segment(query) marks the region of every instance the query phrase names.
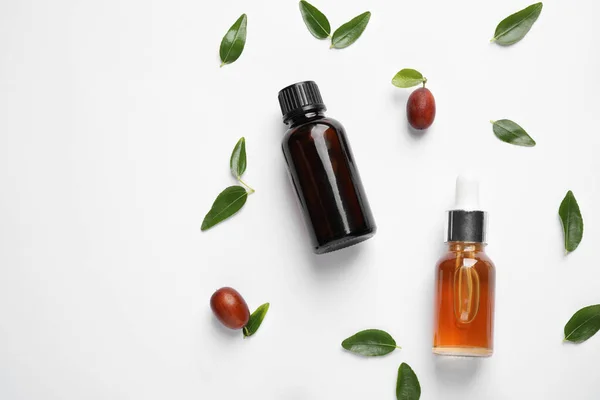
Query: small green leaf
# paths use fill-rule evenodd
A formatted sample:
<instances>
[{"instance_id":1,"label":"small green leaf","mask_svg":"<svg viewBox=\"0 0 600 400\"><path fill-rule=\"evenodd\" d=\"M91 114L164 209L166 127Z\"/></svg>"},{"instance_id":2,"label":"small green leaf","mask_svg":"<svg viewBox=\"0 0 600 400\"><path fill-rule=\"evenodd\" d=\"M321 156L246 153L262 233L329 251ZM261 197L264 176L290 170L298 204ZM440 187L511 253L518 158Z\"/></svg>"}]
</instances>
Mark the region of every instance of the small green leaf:
<instances>
[{"instance_id":1,"label":"small green leaf","mask_svg":"<svg viewBox=\"0 0 600 400\"><path fill-rule=\"evenodd\" d=\"M232 173L236 178L240 178L246 170L247 162L246 158L245 139L246 138L242 137L235 146L230 159L230 168Z\"/></svg>"},{"instance_id":2,"label":"small green leaf","mask_svg":"<svg viewBox=\"0 0 600 400\"><path fill-rule=\"evenodd\" d=\"M420 72L413 69L407 69L409 68L400 70L392 79L392 84L398 87L403 88L409 88L418 85L427 81Z\"/></svg>"},{"instance_id":3,"label":"small green leaf","mask_svg":"<svg viewBox=\"0 0 600 400\"><path fill-rule=\"evenodd\" d=\"M306 1L302 0L299 4L300 10L304 21L308 29L313 36L319 39L325 39L330 36L331 30L330 23L325 15L315 7Z\"/></svg>"},{"instance_id":4,"label":"small green leaf","mask_svg":"<svg viewBox=\"0 0 600 400\"><path fill-rule=\"evenodd\" d=\"M532 147L536 145L536 143L523 128L511 120L503 119L496 121L492 121L494 134L501 140L507 143L520 146L528 147Z\"/></svg>"},{"instance_id":5,"label":"small green leaf","mask_svg":"<svg viewBox=\"0 0 600 400\"><path fill-rule=\"evenodd\" d=\"M246 14L242 14L236 22L231 27L222 40L220 47L220 58L222 62L221 66L232 63L238 59L242 53L244 49L246 41L247 25L247 18Z\"/></svg>"},{"instance_id":6,"label":"small green leaf","mask_svg":"<svg viewBox=\"0 0 600 400\"><path fill-rule=\"evenodd\" d=\"M367 356L382 356L392 352L397 348L399 348L391 335L384 331L375 329L370 329L361 331L343 341L341 346L345 349L360 355Z\"/></svg>"},{"instance_id":7,"label":"small green leaf","mask_svg":"<svg viewBox=\"0 0 600 400\"><path fill-rule=\"evenodd\" d=\"M406 363L402 363L398 370L398 375L396 388L396 392L397 400L419 400L421 393L421 389L420 384L416 375L410 366Z\"/></svg>"},{"instance_id":8,"label":"small green leaf","mask_svg":"<svg viewBox=\"0 0 600 400\"><path fill-rule=\"evenodd\" d=\"M576 343L584 342L597 333L600 329L600 304L585 307L576 312L567 323L564 329L565 341Z\"/></svg>"},{"instance_id":9,"label":"small green leaf","mask_svg":"<svg viewBox=\"0 0 600 400\"><path fill-rule=\"evenodd\" d=\"M521 40L529 31L539 16L544 5L540 2L532 5L511 15L500 22L497 27L492 41L504 46L511 45Z\"/></svg>"},{"instance_id":10,"label":"small green leaf","mask_svg":"<svg viewBox=\"0 0 600 400\"><path fill-rule=\"evenodd\" d=\"M258 330L262 323L269 309L270 305L269 303L265 303L257 308L250 316L249 321L243 329L243 333L244 337L252 336Z\"/></svg>"},{"instance_id":11,"label":"small green leaf","mask_svg":"<svg viewBox=\"0 0 600 400\"><path fill-rule=\"evenodd\" d=\"M566 252L573 252L578 246L582 239L584 226L582 217L579 206L575 197L570 189L561 203L559 210L559 215L562 223L564 234L564 244Z\"/></svg>"},{"instance_id":12,"label":"small green leaf","mask_svg":"<svg viewBox=\"0 0 600 400\"><path fill-rule=\"evenodd\" d=\"M331 48L342 49L347 47L354 43L361 35L365 29L371 17L371 12L365 12L339 27L333 34Z\"/></svg>"},{"instance_id":13,"label":"small green leaf","mask_svg":"<svg viewBox=\"0 0 600 400\"><path fill-rule=\"evenodd\" d=\"M210 211L206 215L202 223L201 230L204 231L210 228L233 215L243 207L247 199L248 193L242 186L230 186L220 193L214 202Z\"/></svg>"}]
</instances>

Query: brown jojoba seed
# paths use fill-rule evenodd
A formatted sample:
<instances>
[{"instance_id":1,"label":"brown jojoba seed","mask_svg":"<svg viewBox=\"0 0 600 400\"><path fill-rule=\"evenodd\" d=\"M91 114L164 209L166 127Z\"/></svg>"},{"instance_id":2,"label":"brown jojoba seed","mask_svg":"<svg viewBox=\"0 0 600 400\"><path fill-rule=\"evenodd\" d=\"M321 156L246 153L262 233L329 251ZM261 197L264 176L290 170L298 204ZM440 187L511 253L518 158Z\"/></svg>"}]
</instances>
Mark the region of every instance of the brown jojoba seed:
<instances>
[{"instance_id":1,"label":"brown jojoba seed","mask_svg":"<svg viewBox=\"0 0 600 400\"><path fill-rule=\"evenodd\" d=\"M422 87L412 92L407 101L407 118L409 123L414 129L423 130L431 126L435 119L436 109L435 99L429 89Z\"/></svg>"},{"instance_id":2,"label":"brown jojoba seed","mask_svg":"<svg viewBox=\"0 0 600 400\"><path fill-rule=\"evenodd\" d=\"M247 304L239 292L232 288L228 287L224 287L219 289L211 296L210 303L212 311L220 322L225 326L231 329L242 329L248 322L250 314Z\"/></svg>"}]
</instances>

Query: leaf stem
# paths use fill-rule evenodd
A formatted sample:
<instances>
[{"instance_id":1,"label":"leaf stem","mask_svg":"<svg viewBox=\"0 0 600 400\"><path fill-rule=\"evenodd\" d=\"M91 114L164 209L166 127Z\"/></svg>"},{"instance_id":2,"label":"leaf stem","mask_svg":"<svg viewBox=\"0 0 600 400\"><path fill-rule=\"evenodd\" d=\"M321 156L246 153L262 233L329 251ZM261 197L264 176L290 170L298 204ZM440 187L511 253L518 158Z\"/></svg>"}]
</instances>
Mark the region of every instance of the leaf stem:
<instances>
[{"instance_id":1,"label":"leaf stem","mask_svg":"<svg viewBox=\"0 0 600 400\"><path fill-rule=\"evenodd\" d=\"M490 121L491 124L495 124L497 122L493 120L490 120Z\"/></svg>"},{"instance_id":2,"label":"leaf stem","mask_svg":"<svg viewBox=\"0 0 600 400\"><path fill-rule=\"evenodd\" d=\"M237 177L237 180L249 190L249 194L251 194L255 192L255 190L241 179L241 177Z\"/></svg>"}]
</instances>

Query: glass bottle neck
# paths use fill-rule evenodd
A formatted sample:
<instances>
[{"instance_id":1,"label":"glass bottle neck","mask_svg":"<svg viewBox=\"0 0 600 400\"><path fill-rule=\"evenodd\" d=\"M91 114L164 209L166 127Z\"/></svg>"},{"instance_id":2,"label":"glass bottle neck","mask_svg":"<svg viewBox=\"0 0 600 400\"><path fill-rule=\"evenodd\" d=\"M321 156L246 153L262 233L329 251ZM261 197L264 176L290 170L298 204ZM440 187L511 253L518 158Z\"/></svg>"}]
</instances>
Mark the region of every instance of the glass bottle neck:
<instances>
[{"instance_id":1,"label":"glass bottle neck","mask_svg":"<svg viewBox=\"0 0 600 400\"><path fill-rule=\"evenodd\" d=\"M449 242L447 243L449 251L456 252L485 252L486 243L462 242Z\"/></svg>"},{"instance_id":2,"label":"glass bottle neck","mask_svg":"<svg viewBox=\"0 0 600 400\"><path fill-rule=\"evenodd\" d=\"M315 120L320 119L325 117L324 111L320 110L311 111L301 114L297 115L291 118L286 122L289 128L293 128L302 124Z\"/></svg>"}]
</instances>

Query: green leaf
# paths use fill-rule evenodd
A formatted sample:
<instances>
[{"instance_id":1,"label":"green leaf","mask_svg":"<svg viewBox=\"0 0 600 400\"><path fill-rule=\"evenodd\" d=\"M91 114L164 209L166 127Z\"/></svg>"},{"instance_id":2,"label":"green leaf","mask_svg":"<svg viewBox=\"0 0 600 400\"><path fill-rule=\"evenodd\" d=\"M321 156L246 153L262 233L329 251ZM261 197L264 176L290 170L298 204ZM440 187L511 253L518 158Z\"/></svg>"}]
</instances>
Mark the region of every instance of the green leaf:
<instances>
[{"instance_id":1,"label":"green leaf","mask_svg":"<svg viewBox=\"0 0 600 400\"><path fill-rule=\"evenodd\" d=\"M394 76L392 80L392 84L398 87L403 88L409 88L418 85L427 81L420 72L413 69L402 69Z\"/></svg>"},{"instance_id":2,"label":"green leaf","mask_svg":"<svg viewBox=\"0 0 600 400\"><path fill-rule=\"evenodd\" d=\"M529 31L539 16L544 5L540 2L528 7L511 15L500 22L497 27L492 41L504 46L511 45L521 40Z\"/></svg>"},{"instance_id":3,"label":"green leaf","mask_svg":"<svg viewBox=\"0 0 600 400\"><path fill-rule=\"evenodd\" d=\"M565 341L576 343L584 342L595 334L600 330L600 304L585 307L576 312L567 323L564 329Z\"/></svg>"},{"instance_id":4,"label":"green leaf","mask_svg":"<svg viewBox=\"0 0 600 400\"><path fill-rule=\"evenodd\" d=\"M511 120L503 119L496 121L492 121L494 134L501 140L507 143L520 146L528 147L532 147L536 145L536 143L523 128Z\"/></svg>"},{"instance_id":5,"label":"green leaf","mask_svg":"<svg viewBox=\"0 0 600 400\"><path fill-rule=\"evenodd\" d=\"M201 229L203 232L233 215L243 207L247 199L248 193L242 186L230 186L220 193L214 202L210 211L206 215L202 223Z\"/></svg>"},{"instance_id":6,"label":"green leaf","mask_svg":"<svg viewBox=\"0 0 600 400\"><path fill-rule=\"evenodd\" d=\"M573 252L578 246L582 239L584 226L582 217L579 206L575 197L569 189L559 208L559 215L562 223L564 234L564 244L566 252Z\"/></svg>"},{"instance_id":7,"label":"green leaf","mask_svg":"<svg viewBox=\"0 0 600 400\"><path fill-rule=\"evenodd\" d=\"M252 336L258 330L262 323L269 309L270 305L269 303L265 303L257 308L250 316L249 321L243 329L243 333L244 337Z\"/></svg>"},{"instance_id":8,"label":"green leaf","mask_svg":"<svg viewBox=\"0 0 600 400\"><path fill-rule=\"evenodd\" d=\"M355 42L361 35L365 29L371 17L371 12L365 12L339 27L333 34L331 47L338 49L346 48Z\"/></svg>"},{"instance_id":9,"label":"green leaf","mask_svg":"<svg viewBox=\"0 0 600 400\"><path fill-rule=\"evenodd\" d=\"M319 39L325 39L330 36L331 30L330 23L325 15L315 7L306 1L302 0L299 4L300 10L304 21L308 29L313 36Z\"/></svg>"},{"instance_id":10,"label":"green leaf","mask_svg":"<svg viewBox=\"0 0 600 400\"><path fill-rule=\"evenodd\" d=\"M392 352L397 348L399 348L391 335L384 331L375 329L370 329L361 331L343 341L341 346L345 349L360 355L367 356L382 356Z\"/></svg>"},{"instance_id":11,"label":"green leaf","mask_svg":"<svg viewBox=\"0 0 600 400\"><path fill-rule=\"evenodd\" d=\"M396 392L397 400L419 400L421 393L421 388L417 376L409 365L403 362L398 369L398 375L396 388Z\"/></svg>"},{"instance_id":12,"label":"green leaf","mask_svg":"<svg viewBox=\"0 0 600 400\"><path fill-rule=\"evenodd\" d=\"M230 168L232 173L236 178L240 178L246 170L247 162L246 158L245 139L244 137L241 137L235 146L230 159Z\"/></svg>"},{"instance_id":13,"label":"green leaf","mask_svg":"<svg viewBox=\"0 0 600 400\"><path fill-rule=\"evenodd\" d=\"M231 27L221 41L220 50L220 58L222 62L221 66L232 63L238 59L242 53L246 42L247 24L247 18L246 14L242 14L236 22Z\"/></svg>"}]
</instances>

